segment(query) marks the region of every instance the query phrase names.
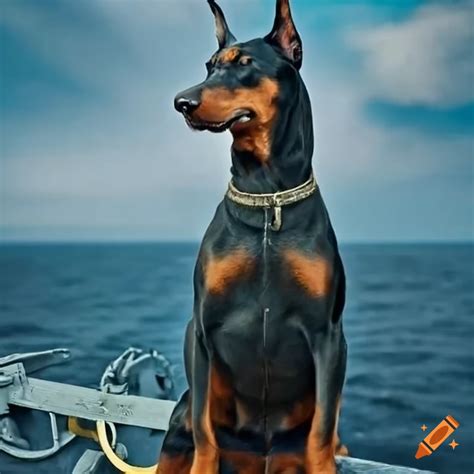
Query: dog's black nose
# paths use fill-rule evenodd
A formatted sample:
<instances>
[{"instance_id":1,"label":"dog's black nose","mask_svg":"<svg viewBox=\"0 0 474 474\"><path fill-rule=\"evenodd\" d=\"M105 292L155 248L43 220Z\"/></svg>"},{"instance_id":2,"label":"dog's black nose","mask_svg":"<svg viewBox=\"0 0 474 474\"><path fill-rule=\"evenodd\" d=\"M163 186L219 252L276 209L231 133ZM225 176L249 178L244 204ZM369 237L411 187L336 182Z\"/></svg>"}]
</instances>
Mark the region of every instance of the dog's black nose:
<instances>
[{"instance_id":1,"label":"dog's black nose","mask_svg":"<svg viewBox=\"0 0 474 474\"><path fill-rule=\"evenodd\" d=\"M199 101L194 99L183 96L177 96L174 101L174 104L175 108L178 112L183 113L189 114L199 107L200 103Z\"/></svg>"}]
</instances>

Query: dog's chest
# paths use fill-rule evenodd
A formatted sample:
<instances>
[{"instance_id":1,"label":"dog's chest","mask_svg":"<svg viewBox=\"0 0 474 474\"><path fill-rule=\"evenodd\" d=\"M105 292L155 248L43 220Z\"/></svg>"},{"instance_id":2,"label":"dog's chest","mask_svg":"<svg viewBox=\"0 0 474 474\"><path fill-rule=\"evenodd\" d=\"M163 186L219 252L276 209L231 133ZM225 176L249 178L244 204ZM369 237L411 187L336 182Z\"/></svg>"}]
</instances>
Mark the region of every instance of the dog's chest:
<instances>
[{"instance_id":1,"label":"dog's chest","mask_svg":"<svg viewBox=\"0 0 474 474\"><path fill-rule=\"evenodd\" d=\"M241 386L240 391L250 396L259 396L262 392L266 372L273 385L294 383L296 373L306 374L312 370L312 356L302 328L305 319L318 317L317 312L311 309L310 298L305 296L306 291L288 269L288 265L281 253L274 253L269 260L265 261L262 255L255 257L251 264L247 261L238 265L239 271L233 274L233 279L225 277L220 281L226 290L221 293L215 293L208 290L202 297L201 315L203 328L215 354L230 370L236 383Z\"/></svg>"},{"instance_id":2,"label":"dog's chest","mask_svg":"<svg viewBox=\"0 0 474 474\"><path fill-rule=\"evenodd\" d=\"M331 297L334 290L334 274L333 259L316 250L309 252L303 248L283 242L279 242L274 238L273 243L266 248L262 242L244 242L240 245L234 243L231 250L218 254L211 252L203 257L200 266L202 273L202 284L197 289L197 298L200 303L200 316L203 329L211 332L217 330L225 335L231 334L238 339L243 338L247 346L253 346L255 342L263 339L270 345L274 337L277 341L284 335L284 331L290 329L296 320L319 318L318 309L321 302Z\"/></svg>"},{"instance_id":3,"label":"dog's chest","mask_svg":"<svg viewBox=\"0 0 474 474\"><path fill-rule=\"evenodd\" d=\"M248 305L234 307L225 314L220 325L214 328L209 335L215 356L224 363L231 373L237 390L241 395L256 398L261 397L265 389L265 383L269 383L274 387L283 387L293 383L295 389L302 384L306 384L305 378L307 373L311 373L313 365L311 352L302 330L289 313L285 312L285 305L274 311L270 308L262 309L255 301L253 305L250 301Z\"/></svg>"}]
</instances>

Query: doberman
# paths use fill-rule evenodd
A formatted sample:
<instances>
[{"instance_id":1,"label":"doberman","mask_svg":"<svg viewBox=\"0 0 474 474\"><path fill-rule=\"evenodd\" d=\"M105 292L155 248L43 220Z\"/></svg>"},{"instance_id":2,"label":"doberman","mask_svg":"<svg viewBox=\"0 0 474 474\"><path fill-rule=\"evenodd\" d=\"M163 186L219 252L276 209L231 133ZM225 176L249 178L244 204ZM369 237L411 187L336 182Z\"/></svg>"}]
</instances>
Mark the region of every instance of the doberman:
<instances>
[{"instance_id":1,"label":"doberman","mask_svg":"<svg viewBox=\"0 0 474 474\"><path fill-rule=\"evenodd\" d=\"M345 277L335 235L325 206L312 174L313 132L311 107L308 94L299 72L302 62L302 43L291 16L289 0L277 0L274 26L266 37L238 43L230 31L221 8L212 0L208 0L215 18L218 49L207 63L207 77L203 82L178 94L174 105L192 129L220 132L228 130L232 133L232 182L203 239L194 273L195 295L193 317L187 326L184 351L186 374L189 386L174 410L164 442L157 472L161 474L293 474L336 473L335 454L346 454L348 450L338 441L337 428L346 361L346 348L341 318L345 300Z\"/></svg>"}]
</instances>

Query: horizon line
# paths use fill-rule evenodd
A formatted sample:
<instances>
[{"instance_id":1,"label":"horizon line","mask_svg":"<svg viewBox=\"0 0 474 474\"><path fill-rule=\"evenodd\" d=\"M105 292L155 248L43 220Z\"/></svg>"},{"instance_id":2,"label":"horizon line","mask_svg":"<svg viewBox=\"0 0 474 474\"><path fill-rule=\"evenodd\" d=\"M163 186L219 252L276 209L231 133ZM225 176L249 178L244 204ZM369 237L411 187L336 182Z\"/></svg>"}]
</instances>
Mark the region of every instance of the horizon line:
<instances>
[{"instance_id":1,"label":"horizon line","mask_svg":"<svg viewBox=\"0 0 474 474\"><path fill-rule=\"evenodd\" d=\"M0 246L27 245L134 245L167 244L199 245L202 240L166 239L85 239L81 240L67 239L4 239L0 238ZM474 237L471 239L414 239L390 240L386 239L376 240L367 240L359 239L338 241L338 245L434 245L438 244L443 245L474 245Z\"/></svg>"}]
</instances>

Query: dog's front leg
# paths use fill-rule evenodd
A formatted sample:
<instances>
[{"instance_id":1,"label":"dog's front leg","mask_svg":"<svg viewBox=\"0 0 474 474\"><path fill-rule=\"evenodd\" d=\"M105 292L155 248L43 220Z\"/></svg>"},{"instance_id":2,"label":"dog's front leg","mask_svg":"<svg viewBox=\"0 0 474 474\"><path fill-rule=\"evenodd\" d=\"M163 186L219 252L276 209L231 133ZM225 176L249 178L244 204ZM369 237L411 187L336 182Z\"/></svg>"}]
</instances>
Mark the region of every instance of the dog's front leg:
<instances>
[{"instance_id":1,"label":"dog's front leg","mask_svg":"<svg viewBox=\"0 0 474 474\"><path fill-rule=\"evenodd\" d=\"M211 411L212 407L211 366L210 356L202 338L199 334L195 334L194 341L192 368L192 414L193 434L195 446L194 458L190 474L218 474L219 466L219 459L217 445L213 425L212 427Z\"/></svg>"},{"instance_id":2,"label":"dog's front leg","mask_svg":"<svg viewBox=\"0 0 474 474\"><path fill-rule=\"evenodd\" d=\"M346 345L341 324L331 325L325 331L315 335L311 342L316 372L316 404L310 432L306 448L306 474L314 474L318 473L331 474L336 474L335 454L338 441L337 432L337 427L341 393L344 381L346 361Z\"/></svg>"}]
</instances>

